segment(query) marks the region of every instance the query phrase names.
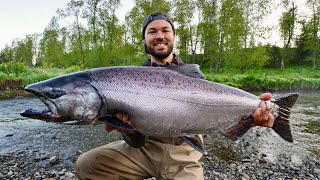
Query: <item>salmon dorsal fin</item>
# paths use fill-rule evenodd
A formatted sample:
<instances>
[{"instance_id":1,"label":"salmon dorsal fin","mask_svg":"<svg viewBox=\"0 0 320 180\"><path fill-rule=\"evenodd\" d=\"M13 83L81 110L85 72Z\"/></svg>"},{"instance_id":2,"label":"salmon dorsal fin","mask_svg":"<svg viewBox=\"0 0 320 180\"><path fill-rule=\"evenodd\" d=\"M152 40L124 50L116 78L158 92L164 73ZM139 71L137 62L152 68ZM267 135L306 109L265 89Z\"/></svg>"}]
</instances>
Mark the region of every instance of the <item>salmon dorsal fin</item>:
<instances>
[{"instance_id":1,"label":"salmon dorsal fin","mask_svg":"<svg viewBox=\"0 0 320 180\"><path fill-rule=\"evenodd\" d=\"M187 76L188 76L200 79L205 79L205 77L203 73L201 72L200 67L198 64L182 64L184 65L174 66L168 66L167 68L178 72Z\"/></svg>"}]
</instances>

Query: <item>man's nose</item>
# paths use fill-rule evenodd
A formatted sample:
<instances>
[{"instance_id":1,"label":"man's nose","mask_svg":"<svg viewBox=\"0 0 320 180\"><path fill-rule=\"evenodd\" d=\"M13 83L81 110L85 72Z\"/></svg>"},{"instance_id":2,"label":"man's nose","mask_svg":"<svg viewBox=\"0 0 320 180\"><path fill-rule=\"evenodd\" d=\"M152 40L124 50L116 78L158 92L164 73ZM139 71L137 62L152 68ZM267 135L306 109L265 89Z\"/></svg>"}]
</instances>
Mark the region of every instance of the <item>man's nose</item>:
<instances>
[{"instance_id":1,"label":"man's nose","mask_svg":"<svg viewBox=\"0 0 320 180\"><path fill-rule=\"evenodd\" d=\"M159 32L158 32L156 36L156 40L163 40L164 38L164 37L163 33Z\"/></svg>"}]
</instances>

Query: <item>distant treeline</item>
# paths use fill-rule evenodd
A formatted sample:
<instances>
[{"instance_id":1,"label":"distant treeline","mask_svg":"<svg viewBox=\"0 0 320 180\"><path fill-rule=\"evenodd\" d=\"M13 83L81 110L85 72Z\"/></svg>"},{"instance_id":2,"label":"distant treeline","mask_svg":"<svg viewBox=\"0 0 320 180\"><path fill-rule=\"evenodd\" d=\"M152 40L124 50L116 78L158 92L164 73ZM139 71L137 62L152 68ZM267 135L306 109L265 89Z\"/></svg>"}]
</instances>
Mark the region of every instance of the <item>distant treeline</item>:
<instances>
[{"instance_id":1,"label":"distant treeline","mask_svg":"<svg viewBox=\"0 0 320 180\"><path fill-rule=\"evenodd\" d=\"M303 17L297 10L296 1L292 0L277 1L278 5L274 0L146 0L134 0L134 6L127 14L123 23L121 23L115 13L120 5L120 0L71 0L64 9L58 9L55 15L51 20L43 33L27 35L25 39L17 39L3 49L0 55L0 62L20 62L29 66L66 68L75 65L85 68L119 65L139 65L146 57L142 43L141 26L144 18L153 11L164 11L170 14L175 23L176 31L176 45L174 50L186 63L196 63L208 67L209 71L217 73L224 69L237 69L242 72L259 67L275 67L283 69L289 64L309 66L315 69L318 65L320 52L320 5L318 0L306 0L306 6L312 11L310 17ZM267 38L270 33L270 27L264 27L262 21L278 6L284 7L279 22L274 22L274 28L278 28L283 42L283 48L274 45L262 45L257 39ZM301 28L297 30L298 24ZM294 33L300 31L299 35Z\"/></svg>"}]
</instances>

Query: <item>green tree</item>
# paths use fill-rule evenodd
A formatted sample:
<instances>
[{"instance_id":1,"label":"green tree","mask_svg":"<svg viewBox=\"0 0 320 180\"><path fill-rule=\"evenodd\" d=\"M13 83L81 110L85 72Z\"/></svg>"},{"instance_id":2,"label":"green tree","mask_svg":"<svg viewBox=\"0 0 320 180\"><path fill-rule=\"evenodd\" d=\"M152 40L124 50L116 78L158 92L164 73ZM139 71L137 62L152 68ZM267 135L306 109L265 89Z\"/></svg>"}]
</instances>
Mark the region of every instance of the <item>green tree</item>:
<instances>
[{"instance_id":1,"label":"green tree","mask_svg":"<svg viewBox=\"0 0 320 180\"><path fill-rule=\"evenodd\" d=\"M306 3L312 10L312 17L309 24L308 28L311 34L310 33L310 37L306 43L307 43L306 49L310 51L310 58L312 62L314 70L315 68L316 70L320 53L320 4L319 0L307 0L307 3Z\"/></svg>"},{"instance_id":2,"label":"green tree","mask_svg":"<svg viewBox=\"0 0 320 180\"><path fill-rule=\"evenodd\" d=\"M286 9L287 7L287 11L283 13L280 19L280 28L281 36L284 42L284 54L282 59L281 57L281 69L284 69L285 62L289 61L289 49L293 38L295 25L296 19L296 14L297 8L293 0L283 0L283 4Z\"/></svg>"},{"instance_id":3,"label":"green tree","mask_svg":"<svg viewBox=\"0 0 320 180\"><path fill-rule=\"evenodd\" d=\"M238 59L239 61L235 63L236 67L240 68L242 72L245 72L248 67L259 66L265 65L265 64L269 58L265 57L266 48L261 46L257 46L256 38L262 38L268 31L268 29L262 25L261 21L263 21L266 16L270 14L271 11L274 6L272 8L272 0L240 0L239 5L243 16L244 26L242 40L242 48L245 49L240 51L240 55ZM262 57L258 57L259 53Z\"/></svg>"},{"instance_id":4,"label":"green tree","mask_svg":"<svg viewBox=\"0 0 320 180\"><path fill-rule=\"evenodd\" d=\"M74 20L70 26L70 30L69 45L70 55L74 60L71 61L77 61L77 63L81 65L85 65L86 63L86 53L84 38L85 32L85 28L83 24L82 26L82 20L84 1L82 0L72 0L66 5L68 6L64 9L58 9L57 13L58 13L59 18L64 19L68 18L72 18Z\"/></svg>"},{"instance_id":5,"label":"green tree","mask_svg":"<svg viewBox=\"0 0 320 180\"><path fill-rule=\"evenodd\" d=\"M39 59L39 61L40 65L45 66L52 66L63 67L65 64L64 59L65 49L64 42L60 41L59 38L59 33L60 31L59 26L57 23L57 18L53 17L51 20L50 24L48 25L44 31L42 39L40 41L40 49L41 55Z\"/></svg>"},{"instance_id":6,"label":"green tree","mask_svg":"<svg viewBox=\"0 0 320 180\"><path fill-rule=\"evenodd\" d=\"M189 62L187 58L190 53L191 47L190 48L191 42L191 28L193 28L192 21L194 16L193 16L195 9L195 2L192 0L180 0L176 1L173 1L173 10L172 14L174 21L179 25L176 27L177 41L176 45L179 52L179 56L183 59L184 59L188 62Z\"/></svg>"},{"instance_id":7,"label":"green tree","mask_svg":"<svg viewBox=\"0 0 320 180\"><path fill-rule=\"evenodd\" d=\"M210 73L212 73L213 72L214 62L216 62L216 67L215 72L217 73L219 68L221 56L220 54L222 53L223 49L223 43L222 39L223 39L222 29L223 27L218 28L218 24L217 21L218 17L217 2L216 0L202 0L198 1L199 5L199 12L201 12L200 17L201 15L201 20L198 25L200 30L200 38L201 46L203 47L204 61L209 61L210 67ZM214 58L216 55L216 59Z\"/></svg>"},{"instance_id":8,"label":"green tree","mask_svg":"<svg viewBox=\"0 0 320 180\"><path fill-rule=\"evenodd\" d=\"M123 26L120 25L117 17L115 13L116 9L120 6L120 0L111 0L107 1L103 1L102 6L99 10L99 25L101 28L101 46L99 50L99 52L103 53L104 60L103 64L106 65L115 65L119 63L117 61L121 59L121 52L123 49L123 40L122 38L124 33Z\"/></svg>"},{"instance_id":9,"label":"green tree","mask_svg":"<svg viewBox=\"0 0 320 180\"><path fill-rule=\"evenodd\" d=\"M246 66L245 63L241 57L241 50L244 46L245 27L244 24L243 13L237 0L224 0L222 6L219 21L221 25L223 28L224 46L224 50L223 57L225 60L225 64L230 67L242 68L242 67Z\"/></svg>"}]
</instances>

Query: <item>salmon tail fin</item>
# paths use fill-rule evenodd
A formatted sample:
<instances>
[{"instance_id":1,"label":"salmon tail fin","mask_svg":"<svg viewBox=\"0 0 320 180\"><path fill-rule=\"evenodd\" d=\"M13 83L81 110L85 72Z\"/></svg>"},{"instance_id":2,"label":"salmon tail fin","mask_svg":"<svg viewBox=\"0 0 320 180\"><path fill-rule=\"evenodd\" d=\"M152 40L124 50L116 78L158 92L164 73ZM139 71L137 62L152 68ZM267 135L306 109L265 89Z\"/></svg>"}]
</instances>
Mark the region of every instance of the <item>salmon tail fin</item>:
<instances>
[{"instance_id":1,"label":"salmon tail fin","mask_svg":"<svg viewBox=\"0 0 320 180\"><path fill-rule=\"evenodd\" d=\"M295 103L299 96L299 94L290 94L283 96L279 97L275 97L274 100L272 100L273 103L279 106L279 110L278 117L276 117L274 124L272 128L275 132L285 140L289 142L293 142L293 139L291 131L289 122L289 118L291 113L291 109Z\"/></svg>"},{"instance_id":2,"label":"salmon tail fin","mask_svg":"<svg viewBox=\"0 0 320 180\"><path fill-rule=\"evenodd\" d=\"M238 123L220 131L221 134L234 141L235 141L241 138L248 130L252 128L254 124L254 120L252 115L249 115L251 116L241 118L239 122L238 120Z\"/></svg>"}]
</instances>

